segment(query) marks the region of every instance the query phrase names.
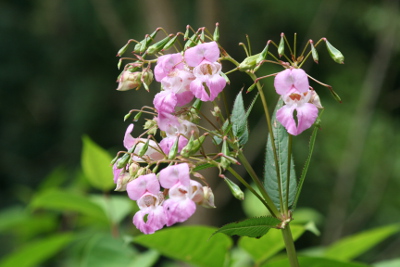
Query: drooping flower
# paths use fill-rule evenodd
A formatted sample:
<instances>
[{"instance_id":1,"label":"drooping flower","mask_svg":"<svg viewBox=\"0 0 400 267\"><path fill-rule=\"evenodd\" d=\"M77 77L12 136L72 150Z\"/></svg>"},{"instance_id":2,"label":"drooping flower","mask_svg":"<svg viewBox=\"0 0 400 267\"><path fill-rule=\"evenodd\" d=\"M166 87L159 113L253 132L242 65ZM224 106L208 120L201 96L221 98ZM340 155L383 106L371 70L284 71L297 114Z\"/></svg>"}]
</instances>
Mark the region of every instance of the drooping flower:
<instances>
[{"instance_id":1,"label":"drooping flower","mask_svg":"<svg viewBox=\"0 0 400 267\"><path fill-rule=\"evenodd\" d=\"M217 42L202 43L186 50L184 56L186 62L188 66L193 67L193 74L195 78L190 84L190 89L196 98L198 98L203 101L213 101L223 89L226 84L226 80L221 75L221 64L217 62L220 54Z\"/></svg>"},{"instance_id":2,"label":"drooping flower","mask_svg":"<svg viewBox=\"0 0 400 267\"><path fill-rule=\"evenodd\" d=\"M172 72L176 70L181 70L184 68L183 57L180 53L175 53L177 54L169 54L161 56L157 59L157 65L155 66L154 73L156 81L161 82L163 78L164 78Z\"/></svg>"},{"instance_id":3,"label":"drooping flower","mask_svg":"<svg viewBox=\"0 0 400 267\"><path fill-rule=\"evenodd\" d=\"M170 166L160 171L159 177L161 186L169 189L169 199L166 200L163 205L164 206L164 210L167 216L167 221L166 225L170 226L178 222L182 222L186 220L193 215L196 209L196 205L191 197L197 195L192 192L190 176L189 171L189 167L187 163L183 163L171 166Z\"/></svg>"},{"instance_id":4,"label":"drooping flower","mask_svg":"<svg viewBox=\"0 0 400 267\"><path fill-rule=\"evenodd\" d=\"M289 134L293 135L297 135L301 133L312 126L318 115L318 108L313 104L309 102L312 92L309 88L308 77L304 70L300 69L290 68L278 73L275 78L274 85L277 93L281 95L285 105L278 110L276 116L277 120L286 128ZM294 115L295 110L297 112L296 116L297 120L295 120Z\"/></svg>"},{"instance_id":5,"label":"drooping flower","mask_svg":"<svg viewBox=\"0 0 400 267\"><path fill-rule=\"evenodd\" d=\"M151 172L150 174L142 175L127 184L127 191L128 195L132 200L136 200L140 210L134 215L133 220L134 225L141 231L146 234L150 234L162 228L167 222L167 217L165 213L164 209L162 205L164 199L161 191L160 193L160 184L155 174Z\"/></svg>"}]
</instances>

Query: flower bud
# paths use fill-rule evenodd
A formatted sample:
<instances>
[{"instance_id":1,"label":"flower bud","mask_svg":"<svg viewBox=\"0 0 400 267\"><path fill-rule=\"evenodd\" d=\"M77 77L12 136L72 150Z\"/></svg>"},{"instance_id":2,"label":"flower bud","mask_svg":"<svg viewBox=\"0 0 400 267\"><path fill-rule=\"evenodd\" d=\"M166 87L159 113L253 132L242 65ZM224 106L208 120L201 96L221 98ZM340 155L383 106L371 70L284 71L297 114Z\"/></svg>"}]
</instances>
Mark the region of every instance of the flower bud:
<instances>
[{"instance_id":1,"label":"flower bud","mask_svg":"<svg viewBox=\"0 0 400 267\"><path fill-rule=\"evenodd\" d=\"M145 88L145 90L149 92L149 88L148 86L152 83L153 79L153 73L151 69L146 69L142 72L141 81L142 83Z\"/></svg>"},{"instance_id":2,"label":"flower bud","mask_svg":"<svg viewBox=\"0 0 400 267\"><path fill-rule=\"evenodd\" d=\"M125 153L120 159L118 159L116 163L117 163L117 168L120 169L124 168L128 163L128 161L129 161L131 157L129 153Z\"/></svg>"},{"instance_id":3,"label":"flower bud","mask_svg":"<svg viewBox=\"0 0 400 267\"><path fill-rule=\"evenodd\" d=\"M175 141L170 150L168 155L168 159L171 160L175 159L178 152L179 145L179 141L180 135L178 135Z\"/></svg>"},{"instance_id":4,"label":"flower bud","mask_svg":"<svg viewBox=\"0 0 400 267\"><path fill-rule=\"evenodd\" d=\"M131 181L131 177L129 173L125 172L124 173L120 173L122 174L118 177L117 182L116 188L113 190L118 191L126 191L126 185Z\"/></svg>"},{"instance_id":5,"label":"flower bud","mask_svg":"<svg viewBox=\"0 0 400 267\"><path fill-rule=\"evenodd\" d=\"M311 50L313 59L317 64L319 60L319 58L316 48L315 50L314 44L312 40L309 40L311 46Z\"/></svg>"},{"instance_id":6,"label":"flower bud","mask_svg":"<svg viewBox=\"0 0 400 267\"><path fill-rule=\"evenodd\" d=\"M143 157L143 155L145 155L149 147L149 143L150 141L148 138L146 142L140 150L139 149L138 155L139 157Z\"/></svg>"},{"instance_id":7,"label":"flower bud","mask_svg":"<svg viewBox=\"0 0 400 267\"><path fill-rule=\"evenodd\" d=\"M312 90L310 91L311 95L309 102L309 103L313 104L319 109L323 109L323 105L322 107L320 99L317 93L315 92L317 91Z\"/></svg>"},{"instance_id":8,"label":"flower bud","mask_svg":"<svg viewBox=\"0 0 400 267\"><path fill-rule=\"evenodd\" d=\"M239 64L238 69L241 71L246 71L252 69L256 67L257 63L256 64L258 57L259 59L260 54L255 54L255 55L247 57Z\"/></svg>"},{"instance_id":9,"label":"flower bud","mask_svg":"<svg viewBox=\"0 0 400 267\"><path fill-rule=\"evenodd\" d=\"M171 40L174 35L172 34L170 34L170 35L158 42L148 47L147 51L148 52L146 53L151 55L156 53L162 50L165 45Z\"/></svg>"},{"instance_id":10,"label":"flower bud","mask_svg":"<svg viewBox=\"0 0 400 267\"><path fill-rule=\"evenodd\" d=\"M217 42L218 42L219 38L219 23L216 23L216 25L213 35L213 40Z\"/></svg>"},{"instance_id":11,"label":"flower bud","mask_svg":"<svg viewBox=\"0 0 400 267\"><path fill-rule=\"evenodd\" d=\"M181 156L187 158L197 152L200 148L205 140L206 135L203 135L198 138L199 139L194 139L194 135L191 135L187 145L186 146L182 148L181 153L180 151Z\"/></svg>"},{"instance_id":12,"label":"flower bud","mask_svg":"<svg viewBox=\"0 0 400 267\"><path fill-rule=\"evenodd\" d=\"M157 28L154 32L149 35L146 35L144 40L135 45L134 50L135 53L143 53L146 49L152 40L154 40L154 39L156 35L160 29L161 28Z\"/></svg>"},{"instance_id":13,"label":"flower bud","mask_svg":"<svg viewBox=\"0 0 400 267\"><path fill-rule=\"evenodd\" d=\"M226 138L224 138L222 146L221 154L222 152L221 158L220 165L223 169L227 169L230 166L231 162L231 161L226 157L230 155L229 149L227 143Z\"/></svg>"},{"instance_id":14,"label":"flower bud","mask_svg":"<svg viewBox=\"0 0 400 267\"><path fill-rule=\"evenodd\" d=\"M134 162L132 162L129 167L129 174L133 177L135 176L140 168L140 165L138 163Z\"/></svg>"},{"instance_id":15,"label":"flower bud","mask_svg":"<svg viewBox=\"0 0 400 267\"><path fill-rule=\"evenodd\" d=\"M176 40L177 40L178 34L176 35L169 41L168 42L162 49L163 51L168 49L173 46Z\"/></svg>"},{"instance_id":16,"label":"flower bud","mask_svg":"<svg viewBox=\"0 0 400 267\"><path fill-rule=\"evenodd\" d=\"M141 86L141 80L142 72L136 71L137 72L132 72L128 70L124 70L119 77L117 81L119 84L117 89L115 90L121 91L125 91L130 90Z\"/></svg>"},{"instance_id":17,"label":"flower bud","mask_svg":"<svg viewBox=\"0 0 400 267\"><path fill-rule=\"evenodd\" d=\"M282 56L284 53L284 35L285 37L284 33L281 33L281 37L280 42L278 46L278 52L279 56Z\"/></svg>"},{"instance_id":18,"label":"flower bud","mask_svg":"<svg viewBox=\"0 0 400 267\"><path fill-rule=\"evenodd\" d=\"M325 42L329 53L332 59L336 62L340 64L344 64L344 57L342 53L337 49L329 43L329 41L325 38L322 39L325 41Z\"/></svg>"},{"instance_id":19,"label":"flower bud","mask_svg":"<svg viewBox=\"0 0 400 267\"><path fill-rule=\"evenodd\" d=\"M234 197L240 200L244 200L244 193L237 184L236 184L226 177L224 176L223 178L224 180L227 184L230 190Z\"/></svg>"}]
</instances>

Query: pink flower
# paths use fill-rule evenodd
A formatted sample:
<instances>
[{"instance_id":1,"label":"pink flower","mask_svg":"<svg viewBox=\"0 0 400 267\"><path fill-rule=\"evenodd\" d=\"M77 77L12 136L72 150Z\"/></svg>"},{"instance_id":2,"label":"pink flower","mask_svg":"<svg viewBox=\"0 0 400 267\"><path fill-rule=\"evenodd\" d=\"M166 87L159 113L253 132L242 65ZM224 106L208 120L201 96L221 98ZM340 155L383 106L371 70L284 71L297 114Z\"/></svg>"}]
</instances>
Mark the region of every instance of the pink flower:
<instances>
[{"instance_id":1,"label":"pink flower","mask_svg":"<svg viewBox=\"0 0 400 267\"><path fill-rule=\"evenodd\" d=\"M183 69L184 67L183 60L183 56L179 53L175 53L177 54L171 54L160 56L157 61L157 65L155 67L154 72L156 81L161 82L161 80L172 72L178 69Z\"/></svg>"},{"instance_id":2,"label":"pink flower","mask_svg":"<svg viewBox=\"0 0 400 267\"><path fill-rule=\"evenodd\" d=\"M220 75L221 71L221 64L217 62L212 62L205 60L193 69L194 76L197 78L190 84L190 89L196 98L198 98L203 101L213 101L224 88L226 84L226 80Z\"/></svg>"},{"instance_id":3,"label":"pink flower","mask_svg":"<svg viewBox=\"0 0 400 267\"><path fill-rule=\"evenodd\" d=\"M175 112L175 107L177 103L177 99L176 95L172 92L168 91L163 91L155 95L153 102L153 104L156 109L158 113L167 113L171 114L171 113Z\"/></svg>"},{"instance_id":4,"label":"pink flower","mask_svg":"<svg viewBox=\"0 0 400 267\"><path fill-rule=\"evenodd\" d=\"M140 197L137 202L140 209L133 217L133 223L139 230L145 234L151 234L160 229L164 227L167 222L167 217L164 210L163 206L160 205L163 201L163 195L161 192L157 194L146 193Z\"/></svg>"},{"instance_id":5,"label":"pink flower","mask_svg":"<svg viewBox=\"0 0 400 267\"><path fill-rule=\"evenodd\" d=\"M167 226L173 225L178 222L186 221L189 217L193 215L196 209L196 204L191 198L197 196L197 192L193 192L191 184L190 176L189 171L189 167L187 163L183 163L171 166L170 166L162 170L159 175L160 183L164 188L169 188L169 199L164 202L164 210L167 216Z\"/></svg>"},{"instance_id":6,"label":"pink flower","mask_svg":"<svg viewBox=\"0 0 400 267\"><path fill-rule=\"evenodd\" d=\"M218 60L220 53L220 51L216 42L211 42L207 43L204 43L188 49L186 50L184 55L186 63L191 67L195 67L197 66L204 60L211 62L214 62Z\"/></svg>"},{"instance_id":7,"label":"pink flower","mask_svg":"<svg viewBox=\"0 0 400 267\"><path fill-rule=\"evenodd\" d=\"M313 92L309 89L309 85L307 75L302 69L298 69L290 68L278 73L275 78L274 85L277 93L281 95L285 105L278 110L276 116L277 120L286 128L289 134L296 135L311 127L315 121L318 115L318 109L314 104L308 103ZM297 114L297 124L294 118L294 110Z\"/></svg>"},{"instance_id":8,"label":"pink flower","mask_svg":"<svg viewBox=\"0 0 400 267\"><path fill-rule=\"evenodd\" d=\"M127 184L127 192L129 197L133 200L137 200L141 198L144 194L149 193L155 195L159 193L160 191L160 184L158 180L156 175L153 173L149 173L151 174L142 175Z\"/></svg>"},{"instance_id":9,"label":"pink flower","mask_svg":"<svg viewBox=\"0 0 400 267\"><path fill-rule=\"evenodd\" d=\"M190 90L190 84L195 78L193 74L187 70L180 69L176 69L168 74L168 75L161 80L162 85L164 90L175 94L177 101L176 106L182 106L188 104L194 97L193 93Z\"/></svg>"}]
</instances>

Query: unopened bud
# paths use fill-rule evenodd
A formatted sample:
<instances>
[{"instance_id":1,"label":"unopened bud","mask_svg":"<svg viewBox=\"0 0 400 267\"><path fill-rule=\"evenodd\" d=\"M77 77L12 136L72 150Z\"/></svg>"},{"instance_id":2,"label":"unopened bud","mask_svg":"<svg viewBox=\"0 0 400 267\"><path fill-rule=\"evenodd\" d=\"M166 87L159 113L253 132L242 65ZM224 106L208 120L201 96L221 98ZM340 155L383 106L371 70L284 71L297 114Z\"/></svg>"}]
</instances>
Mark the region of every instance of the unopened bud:
<instances>
[{"instance_id":1,"label":"unopened bud","mask_svg":"<svg viewBox=\"0 0 400 267\"><path fill-rule=\"evenodd\" d=\"M312 56L314 61L317 63L319 62L319 57L317 51L314 46L314 44L312 40L309 40L311 47Z\"/></svg>"},{"instance_id":2,"label":"unopened bud","mask_svg":"<svg viewBox=\"0 0 400 267\"><path fill-rule=\"evenodd\" d=\"M134 50L135 53L143 53L146 49L152 40L154 40L154 39L156 35L160 29L161 28L157 28L154 32L149 35L146 35L144 40L135 45Z\"/></svg>"},{"instance_id":3,"label":"unopened bud","mask_svg":"<svg viewBox=\"0 0 400 267\"><path fill-rule=\"evenodd\" d=\"M223 177L224 180L227 184L230 190L234 197L240 200L244 200L244 193L237 184L236 184L226 177Z\"/></svg>"},{"instance_id":4,"label":"unopened bud","mask_svg":"<svg viewBox=\"0 0 400 267\"><path fill-rule=\"evenodd\" d=\"M133 178L136 175L140 167L140 165L138 163L134 162L132 162L129 167L129 173Z\"/></svg>"},{"instance_id":5,"label":"unopened bud","mask_svg":"<svg viewBox=\"0 0 400 267\"><path fill-rule=\"evenodd\" d=\"M129 153L125 153L121 158L117 160L116 165L117 163L117 168L120 169L124 168L128 163L128 161L129 161L131 157Z\"/></svg>"},{"instance_id":6,"label":"unopened bud","mask_svg":"<svg viewBox=\"0 0 400 267\"><path fill-rule=\"evenodd\" d=\"M188 25L187 24L186 29L184 36L184 40L185 42L188 38L189 37L190 25Z\"/></svg>"},{"instance_id":7,"label":"unopened bud","mask_svg":"<svg viewBox=\"0 0 400 267\"><path fill-rule=\"evenodd\" d=\"M332 59L336 62L340 64L344 64L344 57L342 53L337 49L329 43L329 41L325 38L322 39L325 41L325 42L329 53Z\"/></svg>"},{"instance_id":8,"label":"unopened bud","mask_svg":"<svg viewBox=\"0 0 400 267\"><path fill-rule=\"evenodd\" d=\"M239 64L238 69L241 71L246 71L252 69L256 67L257 63L256 64L258 57L259 59L260 54L255 54L255 55L247 57Z\"/></svg>"},{"instance_id":9,"label":"unopened bud","mask_svg":"<svg viewBox=\"0 0 400 267\"><path fill-rule=\"evenodd\" d=\"M178 34L174 36L162 49L163 51L168 49L173 46L176 40L177 40Z\"/></svg>"},{"instance_id":10,"label":"unopened bud","mask_svg":"<svg viewBox=\"0 0 400 267\"><path fill-rule=\"evenodd\" d=\"M121 173L117 180L115 191L126 191L126 185L131 181L131 177L129 173L125 172L123 173Z\"/></svg>"},{"instance_id":11,"label":"unopened bud","mask_svg":"<svg viewBox=\"0 0 400 267\"><path fill-rule=\"evenodd\" d=\"M168 155L168 159L171 160L175 159L178 152L179 145L179 141L180 135L178 135L175 141L170 150Z\"/></svg>"},{"instance_id":12,"label":"unopened bud","mask_svg":"<svg viewBox=\"0 0 400 267\"><path fill-rule=\"evenodd\" d=\"M142 72L141 81L147 92L148 90L149 92L149 88L148 86L152 83L153 79L153 73L151 69L146 69Z\"/></svg>"},{"instance_id":13,"label":"unopened bud","mask_svg":"<svg viewBox=\"0 0 400 267\"><path fill-rule=\"evenodd\" d=\"M284 53L284 35L285 37L284 33L281 33L281 37L280 42L278 46L278 52L279 56L282 56Z\"/></svg>"},{"instance_id":14,"label":"unopened bud","mask_svg":"<svg viewBox=\"0 0 400 267\"><path fill-rule=\"evenodd\" d=\"M252 91L252 89L253 91L256 86L256 83L254 83L247 89L246 93L248 93Z\"/></svg>"},{"instance_id":15,"label":"unopened bud","mask_svg":"<svg viewBox=\"0 0 400 267\"><path fill-rule=\"evenodd\" d=\"M220 165L223 169L227 169L230 166L231 162L226 156L229 156L230 154L226 139L223 140L223 141L221 153L222 153L221 158Z\"/></svg>"},{"instance_id":16,"label":"unopened bud","mask_svg":"<svg viewBox=\"0 0 400 267\"><path fill-rule=\"evenodd\" d=\"M135 122L138 121L143 113L141 110L140 112L139 112L134 116L134 120ZM129 114L131 114L130 112Z\"/></svg>"},{"instance_id":17,"label":"unopened bud","mask_svg":"<svg viewBox=\"0 0 400 267\"><path fill-rule=\"evenodd\" d=\"M213 40L217 42L218 42L219 38L219 23L216 23L216 25L213 35Z\"/></svg>"},{"instance_id":18,"label":"unopened bud","mask_svg":"<svg viewBox=\"0 0 400 267\"><path fill-rule=\"evenodd\" d=\"M172 35L170 35L158 42L148 47L147 51L148 52L146 53L151 55L156 53L162 50L165 45L169 42L174 35L170 34Z\"/></svg>"},{"instance_id":19,"label":"unopened bud","mask_svg":"<svg viewBox=\"0 0 400 267\"><path fill-rule=\"evenodd\" d=\"M192 135L187 145L183 148L182 149L180 153L183 157L187 158L192 155L196 153L200 148L205 140L206 135L203 135L198 138L199 139L194 139L194 135Z\"/></svg>"},{"instance_id":20,"label":"unopened bud","mask_svg":"<svg viewBox=\"0 0 400 267\"><path fill-rule=\"evenodd\" d=\"M132 72L128 70L124 70L119 77L117 81L119 84L117 89L115 90L121 91L125 91L130 90L135 88L140 87L141 83L141 79L142 73L137 71L136 72Z\"/></svg>"}]
</instances>

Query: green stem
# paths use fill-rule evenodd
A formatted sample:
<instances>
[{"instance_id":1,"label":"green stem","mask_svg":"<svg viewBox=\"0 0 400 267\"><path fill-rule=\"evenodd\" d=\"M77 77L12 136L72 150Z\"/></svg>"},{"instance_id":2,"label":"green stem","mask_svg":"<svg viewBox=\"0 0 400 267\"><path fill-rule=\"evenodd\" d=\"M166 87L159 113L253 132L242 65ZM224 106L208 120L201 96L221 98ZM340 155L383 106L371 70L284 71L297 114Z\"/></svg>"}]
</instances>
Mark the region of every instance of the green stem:
<instances>
[{"instance_id":1,"label":"green stem","mask_svg":"<svg viewBox=\"0 0 400 267\"><path fill-rule=\"evenodd\" d=\"M290 134L288 134L288 158L287 163L288 161L287 170L286 189L286 202L284 212L284 214L289 215L288 213L289 207L289 201L290 183L290 177L291 173L290 172L291 168L291 164L292 144L292 135Z\"/></svg>"},{"instance_id":2,"label":"green stem","mask_svg":"<svg viewBox=\"0 0 400 267\"><path fill-rule=\"evenodd\" d=\"M288 223L285 228L282 229L282 233L286 249L287 254L290 264L291 267L300 267L297 257L295 248L294 243L293 237L290 229L290 225Z\"/></svg>"},{"instance_id":3,"label":"green stem","mask_svg":"<svg viewBox=\"0 0 400 267\"><path fill-rule=\"evenodd\" d=\"M281 215L268 194L265 189L251 165L247 160L247 158L242 154L244 153L240 152L239 151L238 158L243 166L249 174L252 179L255 183L256 185L259 189L266 203L269 207L269 209L272 215L277 218L281 218Z\"/></svg>"},{"instance_id":4,"label":"green stem","mask_svg":"<svg viewBox=\"0 0 400 267\"><path fill-rule=\"evenodd\" d=\"M271 116L270 116L266 99L263 91L261 86L258 82L256 85L261 98L267 123L268 128L271 142L271 144L274 156L274 163L276 167L276 168L278 187L280 199L281 210L285 209L284 208L283 198L282 193L280 171L278 159L277 152L275 144L275 140L272 128L271 120ZM248 73L248 75L254 80L252 81L256 81L257 79L256 75L252 73Z\"/></svg>"}]
</instances>

